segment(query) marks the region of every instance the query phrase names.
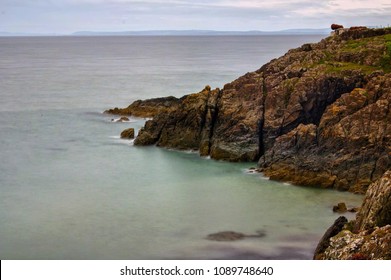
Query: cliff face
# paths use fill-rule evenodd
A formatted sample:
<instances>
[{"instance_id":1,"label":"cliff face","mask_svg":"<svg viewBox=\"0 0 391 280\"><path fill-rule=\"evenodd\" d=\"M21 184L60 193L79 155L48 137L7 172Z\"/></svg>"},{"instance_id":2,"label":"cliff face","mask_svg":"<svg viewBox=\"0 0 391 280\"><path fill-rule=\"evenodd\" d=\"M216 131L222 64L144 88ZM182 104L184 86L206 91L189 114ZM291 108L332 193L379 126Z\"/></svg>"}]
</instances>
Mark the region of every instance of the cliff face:
<instances>
[{"instance_id":1,"label":"cliff face","mask_svg":"<svg viewBox=\"0 0 391 280\"><path fill-rule=\"evenodd\" d=\"M203 157L209 155L213 158L231 161L256 161L259 157L259 132L264 98L260 82L261 78L257 73L249 73L221 89L211 90L209 86L199 93L182 97L175 109L169 113L163 112L155 116L153 120L148 121L145 126L140 132L135 142L136 145L143 145L156 144L162 147L198 150Z\"/></svg>"},{"instance_id":2,"label":"cliff face","mask_svg":"<svg viewBox=\"0 0 391 280\"><path fill-rule=\"evenodd\" d=\"M322 115L319 122L307 124L301 124L289 132L276 138L274 144L262 157L259 162L265 173L273 179L290 181L300 185L319 185L323 187L331 187L342 190L349 190L355 192L364 193L368 185L374 180L378 179L386 170L390 168L391 128L388 124L391 120L390 106L391 96L391 75L383 75L375 73L365 78L369 81L362 88L356 88L349 92L342 94L336 101L329 105Z\"/></svg>"},{"instance_id":3,"label":"cliff face","mask_svg":"<svg viewBox=\"0 0 391 280\"><path fill-rule=\"evenodd\" d=\"M386 35L371 37L374 33L362 32L360 39L351 39L358 37L359 32L343 33L344 37L336 36L328 38L317 44L306 45L299 49L291 51L283 57L261 68L261 72L268 73L279 77L276 82L266 86L270 103L266 102L265 123L263 130L263 136L266 149L259 161L259 166L265 174L273 179L287 181L301 185L311 185L363 193L371 182L379 178L390 166L390 131L387 125L390 119L389 106L391 87L390 75L385 73L389 71L391 48L391 35Z\"/></svg>"},{"instance_id":4,"label":"cliff face","mask_svg":"<svg viewBox=\"0 0 391 280\"><path fill-rule=\"evenodd\" d=\"M136 145L156 145L169 148L198 150L202 156L231 161L258 161L259 169L272 179L286 181L301 185L310 185L364 193L370 183L378 178L391 167L390 118L389 104L391 91L391 45L391 29L368 29L364 30L349 30L341 34L329 37L316 44L306 44L270 62L254 72L248 73L220 89L211 90L208 86L199 93L187 95L179 99L171 97L136 102L124 109L111 109L108 113L125 114L154 118L146 123L135 141Z\"/></svg>"}]
</instances>

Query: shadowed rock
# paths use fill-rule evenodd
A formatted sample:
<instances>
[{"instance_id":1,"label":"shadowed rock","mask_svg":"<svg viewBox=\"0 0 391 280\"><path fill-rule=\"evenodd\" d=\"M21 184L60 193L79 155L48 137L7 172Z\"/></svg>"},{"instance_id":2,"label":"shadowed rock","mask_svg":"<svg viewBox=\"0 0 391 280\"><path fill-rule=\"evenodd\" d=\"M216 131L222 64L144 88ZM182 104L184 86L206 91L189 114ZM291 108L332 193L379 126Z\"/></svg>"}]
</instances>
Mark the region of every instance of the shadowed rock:
<instances>
[{"instance_id":1,"label":"shadowed rock","mask_svg":"<svg viewBox=\"0 0 391 280\"><path fill-rule=\"evenodd\" d=\"M335 220L335 221L333 225L327 230L319 242L317 247L315 250L314 255L314 259L320 259L325 250L329 247L330 243L330 238L336 235L343 229L344 225L348 222L346 218L342 216Z\"/></svg>"}]
</instances>

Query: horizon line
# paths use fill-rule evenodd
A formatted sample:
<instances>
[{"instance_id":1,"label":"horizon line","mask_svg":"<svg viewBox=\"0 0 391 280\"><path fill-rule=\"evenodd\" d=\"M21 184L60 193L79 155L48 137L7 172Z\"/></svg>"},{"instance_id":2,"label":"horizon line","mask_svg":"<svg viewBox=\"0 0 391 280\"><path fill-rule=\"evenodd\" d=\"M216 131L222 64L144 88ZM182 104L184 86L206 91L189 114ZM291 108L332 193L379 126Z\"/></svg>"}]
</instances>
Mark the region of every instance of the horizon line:
<instances>
[{"instance_id":1,"label":"horizon line","mask_svg":"<svg viewBox=\"0 0 391 280\"><path fill-rule=\"evenodd\" d=\"M203 35L207 35L207 33L218 35L219 33L224 35L226 33L227 35L232 34L244 34L242 35L252 33L255 35L259 34L260 35L265 34L265 35L274 33L285 34L289 33L304 34L308 33L319 34L326 34L329 29L331 33L331 28L296 28L292 29L288 29L268 31L258 30L246 30L240 31L230 30L186 29L182 29L174 30L176 29L148 30L142 30L132 31L128 30L120 31L100 31L82 30L68 33L32 32L16 32L0 31L0 36L88 36L89 34L99 36L120 35L124 36L129 35L151 35L149 36L158 35L188 35L196 34L205 33Z\"/></svg>"}]
</instances>

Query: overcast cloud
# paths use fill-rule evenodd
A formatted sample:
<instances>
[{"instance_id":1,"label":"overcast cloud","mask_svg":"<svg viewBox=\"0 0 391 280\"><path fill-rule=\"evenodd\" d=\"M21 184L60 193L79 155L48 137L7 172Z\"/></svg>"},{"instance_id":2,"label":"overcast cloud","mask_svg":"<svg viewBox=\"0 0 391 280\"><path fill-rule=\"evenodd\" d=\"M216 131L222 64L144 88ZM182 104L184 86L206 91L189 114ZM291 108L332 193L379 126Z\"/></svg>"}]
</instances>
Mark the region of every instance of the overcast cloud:
<instances>
[{"instance_id":1,"label":"overcast cloud","mask_svg":"<svg viewBox=\"0 0 391 280\"><path fill-rule=\"evenodd\" d=\"M327 28L332 23L339 23L348 26L357 25L386 26L391 24L391 5L390 0L375 0L371 1L353 0L325 1L303 0L279 0L275 1L253 0L148 0L144 1L130 0L0 0L0 31L7 32L52 33L62 34L85 30L94 31L125 31L148 30L187 30L192 29L215 30L263 30L267 31L297 28Z\"/></svg>"}]
</instances>

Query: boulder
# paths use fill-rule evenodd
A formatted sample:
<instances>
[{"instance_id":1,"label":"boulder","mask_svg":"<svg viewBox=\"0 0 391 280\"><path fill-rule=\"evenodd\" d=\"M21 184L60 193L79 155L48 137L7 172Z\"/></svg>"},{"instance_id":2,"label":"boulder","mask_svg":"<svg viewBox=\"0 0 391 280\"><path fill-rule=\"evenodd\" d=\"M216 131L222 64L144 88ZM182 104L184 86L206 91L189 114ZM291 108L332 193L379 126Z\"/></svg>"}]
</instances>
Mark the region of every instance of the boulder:
<instances>
[{"instance_id":1,"label":"boulder","mask_svg":"<svg viewBox=\"0 0 391 280\"><path fill-rule=\"evenodd\" d=\"M348 211L348 210L345 203L343 202L339 203L338 204L338 205L333 206L333 212L343 213Z\"/></svg>"},{"instance_id":2,"label":"boulder","mask_svg":"<svg viewBox=\"0 0 391 280\"><path fill-rule=\"evenodd\" d=\"M127 129L123 131L122 131L120 136L121 138L130 139L134 139L135 135L135 133L134 128L129 128Z\"/></svg>"}]
</instances>

